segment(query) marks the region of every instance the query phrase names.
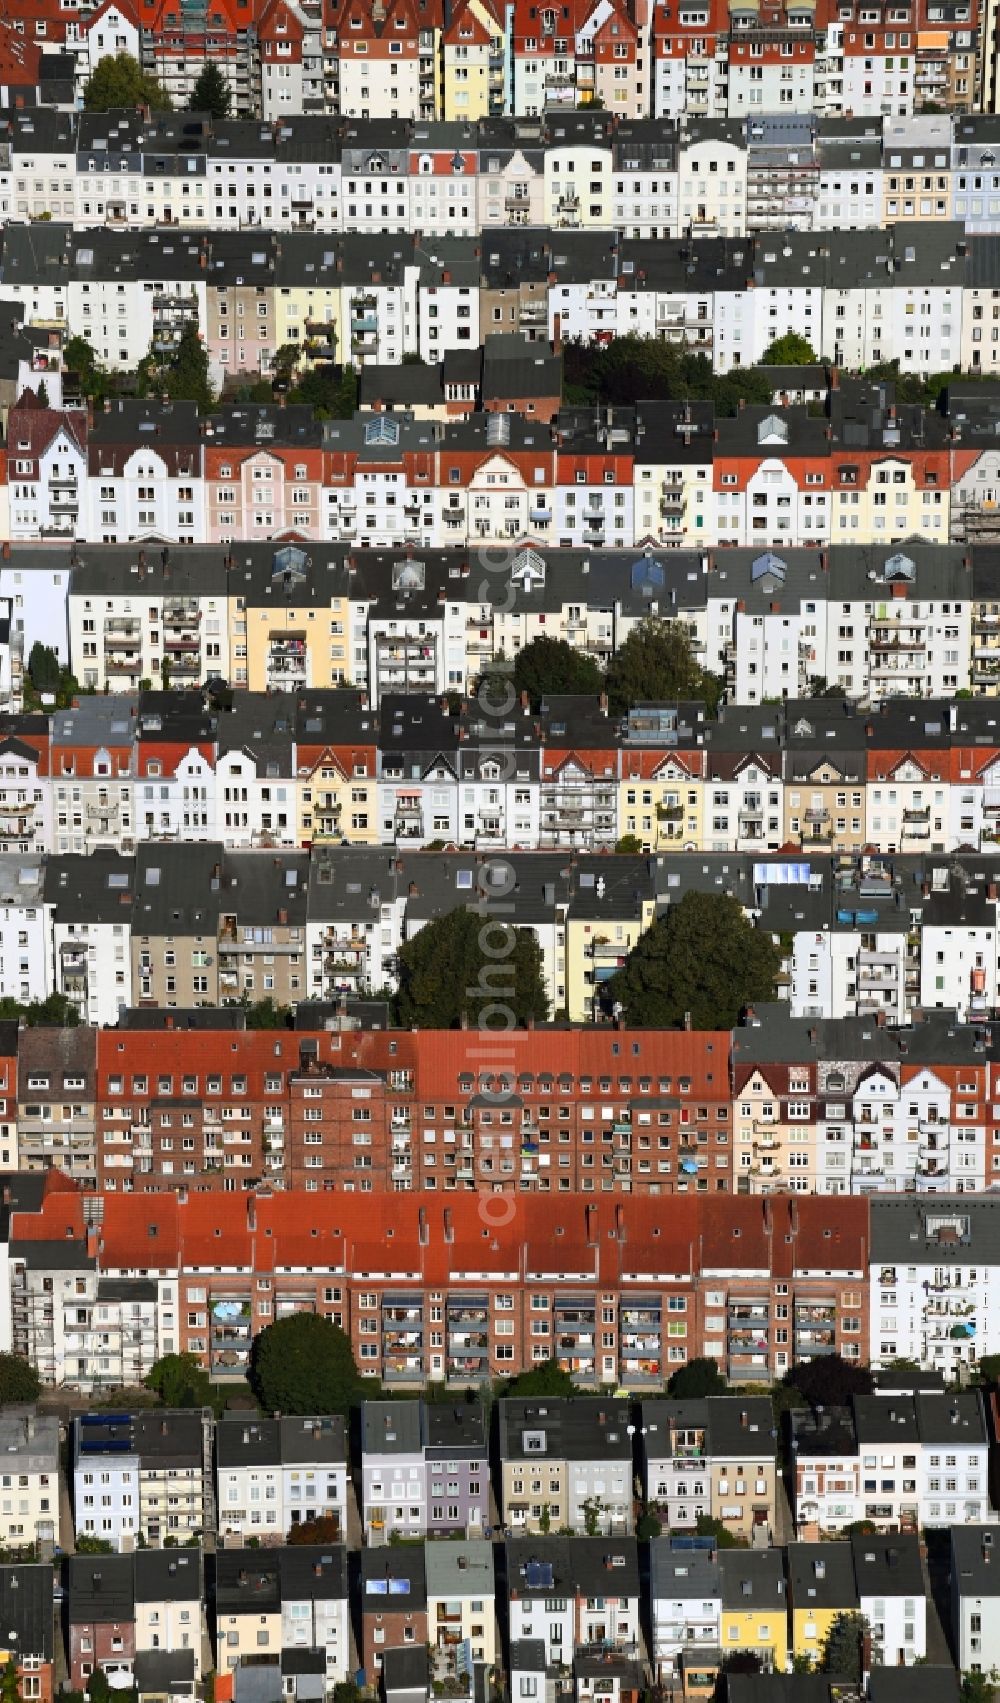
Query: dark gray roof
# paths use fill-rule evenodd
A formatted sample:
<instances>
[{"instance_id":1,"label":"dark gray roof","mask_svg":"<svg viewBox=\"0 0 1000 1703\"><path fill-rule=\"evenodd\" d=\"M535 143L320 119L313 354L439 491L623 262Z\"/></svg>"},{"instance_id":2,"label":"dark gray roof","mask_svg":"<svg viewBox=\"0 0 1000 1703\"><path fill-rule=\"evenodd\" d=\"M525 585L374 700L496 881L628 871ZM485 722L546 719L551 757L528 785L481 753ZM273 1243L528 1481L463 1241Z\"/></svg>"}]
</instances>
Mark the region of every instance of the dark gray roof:
<instances>
[{"instance_id":1,"label":"dark gray roof","mask_svg":"<svg viewBox=\"0 0 1000 1703\"><path fill-rule=\"evenodd\" d=\"M920 1597L925 1593L920 1552L920 1539L916 1533L895 1533L890 1536L854 1533L851 1539L858 1596L893 1596Z\"/></svg>"},{"instance_id":2,"label":"dark gray roof","mask_svg":"<svg viewBox=\"0 0 1000 1703\"><path fill-rule=\"evenodd\" d=\"M607 1398L581 1398L571 1400L507 1398L499 1402L499 1445L501 1460L560 1460L632 1459L632 1439L628 1429L632 1420L629 1401ZM544 1439L544 1448L529 1447L526 1439Z\"/></svg>"},{"instance_id":3,"label":"dark gray roof","mask_svg":"<svg viewBox=\"0 0 1000 1703\"><path fill-rule=\"evenodd\" d=\"M636 1598L639 1593L639 1567L636 1540L624 1537L581 1537L540 1536L509 1538L506 1545L507 1588L523 1599L543 1598L547 1596L584 1597L614 1595L620 1598Z\"/></svg>"},{"instance_id":4,"label":"dark gray roof","mask_svg":"<svg viewBox=\"0 0 1000 1703\"><path fill-rule=\"evenodd\" d=\"M820 1609L851 1609L857 1601L852 1548L848 1541L819 1543L792 1543L787 1546L787 1576L789 1595L793 1609L808 1608L811 1604Z\"/></svg>"}]
</instances>

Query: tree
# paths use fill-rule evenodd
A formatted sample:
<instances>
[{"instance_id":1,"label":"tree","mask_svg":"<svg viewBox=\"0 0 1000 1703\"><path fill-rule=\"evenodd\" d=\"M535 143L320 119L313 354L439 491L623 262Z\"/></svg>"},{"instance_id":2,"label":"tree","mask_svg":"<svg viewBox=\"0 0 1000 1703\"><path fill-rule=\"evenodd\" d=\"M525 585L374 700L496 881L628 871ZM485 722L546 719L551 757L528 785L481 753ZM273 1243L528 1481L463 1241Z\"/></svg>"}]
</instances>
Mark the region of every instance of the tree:
<instances>
[{"instance_id":1,"label":"tree","mask_svg":"<svg viewBox=\"0 0 1000 1703\"><path fill-rule=\"evenodd\" d=\"M480 914L476 908L461 907L426 924L399 952L399 1021L403 1027L454 1028L465 1018L471 1025L487 1028L512 1027L533 1018L543 1022L549 1011L543 979L541 951L535 934Z\"/></svg>"},{"instance_id":2,"label":"tree","mask_svg":"<svg viewBox=\"0 0 1000 1703\"><path fill-rule=\"evenodd\" d=\"M705 1515L698 1515L695 1524L696 1535L700 1537L709 1537L714 1540L717 1548L722 1549L747 1547L746 1543L737 1537L718 1519Z\"/></svg>"},{"instance_id":3,"label":"tree","mask_svg":"<svg viewBox=\"0 0 1000 1703\"><path fill-rule=\"evenodd\" d=\"M10 1656L4 1666L0 1678L0 1703L22 1703L19 1682L18 1667L16 1657Z\"/></svg>"},{"instance_id":4,"label":"tree","mask_svg":"<svg viewBox=\"0 0 1000 1703\"><path fill-rule=\"evenodd\" d=\"M319 1414L344 1413L364 1392L364 1385L354 1360L350 1340L341 1328L323 1316L301 1311L273 1323L255 1338L250 1360L249 1383L264 1411L288 1414Z\"/></svg>"},{"instance_id":5,"label":"tree","mask_svg":"<svg viewBox=\"0 0 1000 1703\"><path fill-rule=\"evenodd\" d=\"M661 1028L680 1026L689 1015L693 1029L732 1028L748 1004L772 999L781 957L770 935L750 924L738 899L727 895L690 890L639 938L622 969L607 983L607 997L612 1005L621 1005L628 1025Z\"/></svg>"},{"instance_id":6,"label":"tree","mask_svg":"<svg viewBox=\"0 0 1000 1703\"><path fill-rule=\"evenodd\" d=\"M621 836L614 846L615 853L621 855L641 855L643 850L642 842L637 835L629 833Z\"/></svg>"},{"instance_id":7,"label":"tree","mask_svg":"<svg viewBox=\"0 0 1000 1703\"><path fill-rule=\"evenodd\" d=\"M231 94L228 82L215 60L207 60L194 85L189 103L189 110L198 113L206 113L214 120L224 119L230 114Z\"/></svg>"},{"instance_id":8,"label":"tree","mask_svg":"<svg viewBox=\"0 0 1000 1703\"><path fill-rule=\"evenodd\" d=\"M43 377L38 383L36 392L39 404L44 408L49 408L49 397L47 385Z\"/></svg>"},{"instance_id":9,"label":"tree","mask_svg":"<svg viewBox=\"0 0 1000 1703\"><path fill-rule=\"evenodd\" d=\"M160 110L171 110L172 103L168 94L155 78L146 73L136 59L127 53L122 52L114 56L107 56L100 60L89 79L84 90L84 108L89 111L107 111L144 106Z\"/></svg>"},{"instance_id":10,"label":"tree","mask_svg":"<svg viewBox=\"0 0 1000 1703\"><path fill-rule=\"evenodd\" d=\"M41 1385L37 1371L27 1359L13 1352L0 1352L0 1406L15 1403L33 1403L39 1396Z\"/></svg>"},{"instance_id":11,"label":"tree","mask_svg":"<svg viewBox=\"0 0 1000 1703\"><path fill-rule=\"evenodd\" d=\"M89 1533L77 1534L75 1541L75 1550L77 1554L88 1555L100 1555L114 1553L114 1546L110 1541Z\"/></svg>"},{"instance_id":12,"label":"tree","mask_svg":"<svg viewBox=\"0 0 1000 1703\"><path fill-rule=\"evenodd\" d=\"M23 1017L29 1027L76 1027L80 1020L79 1010L67 996L56 991L44 1000L23 1004L8 996L0 999L0 1019L18 1020Z\"/></svg>"},{"instance_id":13,"label":"tree","mask_svg":"<svg viewBox=\"0 0 1000 1703\"><path fill-rule=\"evenodd\" d=\"M814 699L838 699L844 697L844 690L837 684L830 684L824 676L813 676L810 680L807 696Z\"/></svg>"},{"instance_id":14,"label":"tree","mask_svg":"<svg viewBox=\"0 0 1000 1703\"><path fill-rule=\"evenodd\" d=\"M55 693L60 685L61 669L57 652L37 639L32 645L28 661L28 672L32 685L38 693Z\"/></svg>"},{"instance_id":15,"label":"tree","mask_svg":"<svg viewBox=\"0 0 1000 1703\"><path fill-rule=\"evenodd\" d=\"M997 1685L1000 1684L1000 1676L995 1671L988 1674L970 1671L962 1676L960 1696L960 1703L994 1703Z\"/></svg>"},{"instance_id":16,"label":"tree","mask_svg":"<svg viewBox=\"0 0 1000 1703\"><path fill-rule=\"evenodd\" d=\"M667 1385L667 1394L674 1399L698 1399L713 1395L723 1395L728 1393L728 1385L720 1373L717 1361L710 1357L694 1357L674 1372Z\"/></svg>"},{"instance_id":17,"label":"tree","mask_svg":"<svg viewBox=\"0 0 1000 1703\"><path fill-rule=\"evenodd\" d=\"M662 1532L662 1523L656 1510L648 1509L639 1517L636 1527L636 1536L639 1542L647 1542L659 1537Z\"/></svg>"},{"instance_id":18,"label":"tree","mask_svg":"<svg viewBox=\"0 0 1000 1703\"><path fill-rule=\"evenodd\" d=\"M320 1517L293 1523L287 1535L286 1542L290 1545L327 1544L341 1542L343 1537L339 1522L334 1516L318 1516Z\"/></svg>"},{"instance_id":19,"label":"tree","mask_svg":"<svg viewBox=\"0 0 1000 1703\"><path fill-rule=\"evenodd\" d=\"M806 366L819 364L818 358L807 340L797 333L791 332L774 340L761 358L761 365Z\"/></svg>"},{"instance_id":20,"label":"tree","mask_svg":"<svg viewBox=\"0 0 1000 1703\"><path fill-rule=\"evenodd\" d=\"M868 1628L865 1618L858 1613L845 1611L836 1615L831 1625L821 1653L820 1664L822 1671L848 1679L860 1685L864 1672L865 1640Z\"/></svg>"},{"instance_id":21,"label":"tree","mask_svg":"<svg viewBox=\"0 0 1000 1703\"><path fill-rule=\"evenodd\" d=\"M505 682L510 678L515 692L527 694L532 707L537 708L542 700L553 695L572 694L596 695L604 688L604 675L594 660L564 640L542 635L528 643L515 657L512 675L506 672L500 677Z\"/></svg>"},{"instance_id":22,"label":"tree","mask_svg":"<svg viewBox=\"0 0 1000 1703\"><path fill-rule=\"evenodd\" d=\"M354 369L348 365L340 369L329 362L320 362L307 369L288 392L288 401L308 404L314 408L318 418L352 419L357 409L358 397L358 380Z\"/></svg>"},{"instance_id":23,"label":"tree","mask_svg":"<svg viewBox=\"0 0 1000 1703\"><path fill-rule=\"evenodd\" d=\"M90 343L85 337L78 335L70 338L63 347L63 359L65 369L77 375L82 393L85 397L96 402L102 402L110 389L110 379L108 373L99 362Z\"/></svg>"},{"instance_id":24,"label":"tree","mask_svg":"<svg viewBox=\"0 0 1000 1703\"><path fill-rule=\"evenodd\" d=\"M530 1368L513 1379L505 1391L506 1397L523 1399L553 1397L572 1397L576 1392L571 1375L560 1367L557 1360L553 1357Z\"/></svg>"},{"instance_id":25,"label":"tree","mask_svg":"<svg viewBox=\"0 0 1000 1703\"><path fill-rule=\"evenodd\" d=\"M988 1383L1000 1382L1000 1354L981 1356L977 1363L976 1371L979 1377Z\"/></svg>"},{"instance_id":26,"label":"tree","mask_svg":"<svg viewBox=\"0 0 1000 1703\"><path fill-rule=\"evenodd\" d=\"M682 622L649 616L633 629L608 664L607 687L612 713L622 714L637 703L681 699L706 699L713 712L721 690L721 683L701 667L693 653L689 631Z\"/></svg>"},{"instance_id":27,"label":"tree","mask_svg":"<svg viewBox=\"0 0 1000 1703\"><path fill-rule=\"evenodd\" d=\"M247 1029L272 1030L289 1028L292 1024L292 1006L277 1004L270 996L256 1003L244 998L241 1002L245 1015Z\"/></svg>"},{"instance_id":28,"label":"tree","mask_svg":"<svg viewBox=\"0 0 1000 1703\"><path fill-rule=\"evenodd\" d=\"M874 1380L868 1367L846 1361L837 1353L793 1365L783 1380L798 1389L811 1407L838 1405L848 1405L853 1396L871 1394Z\"/></svg>"},{"instance_id":29,"label":"tree","mask_svg":"<svg viewBox=\"0 0 1000 1703\"><path fill-rule=\"evenodd\" d=\"M215 403L215 394L210 377L208 353L202 341L196 318L186 320L176 345L168 351L158 351L153 346L139 364L136 376L136 393L141 396L165 394L172 401L194 401L204 413L210 412Z\"/></svg>"},{"instance_id":30,"label":"tree","mask_svg":"<svg viewBox=\"0 0 1000 1703\"><path fill-rule=\"evenodd\" d=\"M144 1381L145 1388L156 1393L167 1407L177 1408L209 1406L211 1398L211 1384L209 1376L192 1353L169 1353L157 1360Z\"/></svg>"},{"instance_id":31,"label":"tree","mask_svg":"<svg viewBox=\"0 0 1000 1703\"><path fill-rule=\"evenodd\" d=\"M752 1649L738 1649L724 1654L714 1693L714 1703L728 1703L730 1692L728 1681L728 1675L754 1675L763 1672L761 1660Z\"/></svg>"}]
</instances>

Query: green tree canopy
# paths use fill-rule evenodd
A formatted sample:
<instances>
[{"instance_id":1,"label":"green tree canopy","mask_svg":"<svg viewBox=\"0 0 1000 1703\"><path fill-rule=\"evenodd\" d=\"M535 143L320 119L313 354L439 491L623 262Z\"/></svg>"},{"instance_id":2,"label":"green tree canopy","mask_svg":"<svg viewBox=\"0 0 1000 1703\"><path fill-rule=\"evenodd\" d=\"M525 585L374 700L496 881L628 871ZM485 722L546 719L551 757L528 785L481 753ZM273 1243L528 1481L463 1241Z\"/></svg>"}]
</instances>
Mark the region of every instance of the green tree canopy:
<instances>
[{"instance_id":1,"label":"green tree canopy","mask_svg":"<svg viewBox=\"0 0 1000 1703\"><path fill-rule=\"evenodd\" d=\"M122 52L114 56L107 56L99 61L87 83L84 92L84 108L90 111L106 111L147 106L157 110L171 110L172 103L168 94L155 78L145 72L136 59L127 53Z\"/></svg>"},{"instance_id":2,"label":"green tree canopy","mask_svg":"<svg viewBox=\"0 0 1000 1703\"><path fill-rule=\"evenodd\" d=\"M673 1399L698 1399L713 1395L723 1395L728 1393L728 1386L719 1369L717 1361L710 1357L695 1357L676 1370L668 1381L667 1392Z\"/></svg>"},{"instance_id":3,"label":"green tree canopy","mask_svg":"<svg viewBox=\"0 0 1000 1703\"><path fill-rule=\"evenodd\" d=\"M636 399L651 400L711 401L719 415L734 416L742 402L767 404L773 392L767 377L751 367L738 368L725 375L715 374L707 358L651 337L625 336L601 346L572 339L564 347L564 399L568 404L633 406Z\"/></svg>"},{"instance_id":4,"label":"green tree canopy","mask_svg":"<svg viewBox=\"0 0 1000 1703\"><path fill-rule=\"evenodd\" d=\"M38 1397L41 1387L37 1371L28 1360L13 1352L1 1352L0 1357L0 1405L34 1402Z\"/></svg>"},{"instance_id":5,"label":"green tree canopy","mask_svg":"<svg viewBox=\"0 0 1000 1703\"><path fill-rule=\"evenodd\" d=\"M861 1683L864 1672L864 1647L867 1625L865 1618L858 1613L845 1611L835 1616L832 1622L823 1647L820 1662L821 1671L848 1679L857 1684Z\"/></svg>"},{"instance_id":6,"label":"green tree canopy","mask_svg":"<svg viewBox=\"0 0 1000 1703\"><path fill-rule=\"evenodd\" d=\"M512 672L503 669L490 677L492 687L494 679L506 697L508 680L518 694L526 693L533 708L537 708L542 699L553 695L572 694L597 695L604 689L604 675L594 660L564 640L542 635L528 643L515 657Z\"/></svg>"},{"instance_id":7,"label":"green tree canopy","mask_svg":"<svg viewBox=\"0 0 1000 1703\"><path fill-rule=\"evenodd\" d=\"M189 110L196 113L206 113L216 120L224 119L230 114L231 94L228 82L215 60L207 60L194 85L189 103Z\"/></svg>"},{"instance_id":8,"label":"green tree canopy","mask_svg":"<svg viewBox=\"0 0 1000 1703\"><path fill-rule=\"evenodd\" d=\"M63 348L64 367L78 376L82 394L90 400L101 402L110 392L110 379L106 370L99 362L91 344L84 336L77 335L68 339Z\"/></svg>"},{"instance_id":9,"label":"green tree canopy","mask_svg":"<svg viewBox=\"0 0 1000 1703\"><path fill-rule=\"evenodd\" d=\"M637 703L681 699L705 699L712 714L720 696L721 682L701 667L694 654L687 625L679 621L649 616L633 629L610 661L607 673L607 687L612 713L621 714Z\"/></svg>"},{"instance_id":10,"label":"green tree canopy","mask_svg":"<svg viewBox=\"0 0 1000 1703\"><path fill-rule=\"evenodd\" d=\"M193 1355L187 1352L167 1354L156 1361L144 1381L144 1387L158 1395L167 1407L180 1408L210 1405L211 1396L211 1382L208 1374Z\"/></svg>"},{"instance_id":11,"label":"green tree canopy","mask_svg":"<svg viewBox=\"0 0 1000 1703\"><path fill-rule=\"evenodd\" d=\"M358 379L354 369L349 366L339 368L328 362L322 362L309 367L297 379L288 393L288 401L312 405L319 418L351 419L358 407Z\"/></svg>"},{"instance_id":12,"label":"green tree canopy","mask_svg":"<svg viewBox=\"0 0 1000 1703\"><path fill-rule=\"evenodd\" d=\"M23 1005L8 995L0 1000L0 1019L18 1020L23 1017L29 1027L76 1027L80 1020L78 1008L68 997L60 992L54 992L43 1001L34 1001Z\"/></svg>"},{"instance_id":13,"label":"green tree canopy","mask_svg":"<svg viewBox=\"0 0 1000 1703\"><path fill-rule=\"evenodd\" d=\"M512 1379L505 1392L506 1396L514 1398L557 1397L571 1397L577 1392L571 1375L562 1369L555 1358L551 1358L534 1366Z\"/></svg>"},{"instance_id":14,"label":"green tree canopy","mask_svg":"<svg viewBox=\"0 0 1000 1703\"><path fill-rule=\"evenodd\" d=\"M681 1025L689 1013L693 1029L732 1028L748 1004L772 999L781 958L769 934L750 924L739 901L727 895L690 890L640 937L623 967L607 984L607 1000L621 1006L628 1025L667 1028Z\"/></svg>"},{"instance_id":15,"label":"green tree canopy","mask_svg":"<svg viewBox=\"0 0 1000 1703\"><path fill-rule=\"evenodd\" d=\"M987 1674L970 1671L962 1676L960 1695L960 1703L995 1703L997 1685L1000 1680L1000 1676L995 1673Z\"/></svg>"},{"instance_id":16,"label":"green tree canopy","mask_svg":"<svg viewBox=\"0 0 1000 1703\"><path fill-rule=\"evenodd\" d=\"M241 1001L245 1015L246 1028L250 1029L273 1030L291 1028L293 1015L291 1006L276 1003L270 996L262 1000L254 1002L247 999Z\"/></svg>"},{"instance_id":17,"label":"green tree canopy","mask_svg":"<svg viewBox=\"0 0 1000 1703\"><path fill-rule=\"evenodd\" d=\"M793 1365L785 1375L785 1382L795 1387L812 1407L848 1404L853 1396L871 1394L873 1387L872 1373L868 1367L844 1360L840 1354L832 1354Z\"/></svg>"},{"instance_id":18,"label":"green tree canopy","mask_svg":"<svg viewBox=\"0 0 1000 1703\"><path fill-rule=\"evenodd\" d=\"M342 1329L321 1315L299 1311L271 1324L254 1339L248 1378L252 1389L265 1411L289 1414L322 1414L345 1413L352 1402L362 1397L365 1387L356 1366L350 1341Z\"/></svg>"},{"instance_id":19,"label":"green tree canopy","mask_svg":"<svg viewBox=\"0 0 1000 1703\"><path fill-rule=\"evenodd\" d=\"M762 365L807 366L819 364L818 358L808 340L797 333L792 332L774 340L762 356Z\"/></svg>"},{"instance_id":20,"label":"green tree canopy","mask_svg":"<svg viewBox=\"0 0 1000 1703\"><path fill-rule=\"evenodd\" d=\"M4 1665L0 1677L0 1703L21 1703L17 1658L11 1655Z\"/></svg>"},{"instance_id":21,"label":"green tree canopy","mask_svg":"<svg viewBox=\"0 0 1000 1703\"><path fill-rule=\"evenodd\" d=\"M1000 1382L1000 1354L980 1356L975 1369L980 1378L989 1383Z\"/></svg>"},{"instance_id":22,"label":"green tree canopy","mask_svg":"<svg viewBox=\"0 0 1000 1703\"><path fill-rule=\"evenodd\" d=\"M36 639L31 648L28 660L28 672L33 686L37 692L54 694L59 688L62 672L57 653L53 648Z\"/></svg>"},{"instance_id":23,"label":"green tree canopy","mask_svg":"<svg viewBox=\"0 0 1000 1703\"><path fill-rule=\"evenodd\" d=\"M405 1027L454 1028L466 1017L470 1025L496 1029L525 1023L529 1019L544 1021L549 1011L542 973L542 958L536 935L526 929L516 929L464 905L426 924L399 952L398 1021Z\"/></svg>"},{"instance_id":24,"label":"green tree canopy","mask_svg":"<svg viewBox=\"0 0 1000 1703\"><path fill-rule=\"evenodd\" d=\"M745 1543L729 1530L722 1521L708 1515L697 1515L695 1528L696 1536L713 1538L717 1548L723 1549L747 1547Z\"/></svg>"},{"instance_id":25,"label":"green tree canopy","mask_svg":"<svg viewBox=\"0 0 1000 1703\"><path fill-rule=\"evenodd\" d=\"M186 321L175 348L165 352L152 348L139 364L136 388L139 395L164 393L173 401L187 400L197 403L204 414L214 407L215 393L211 382L208 353L202 341L196 319Z\"/></svg>"}]
</instances>

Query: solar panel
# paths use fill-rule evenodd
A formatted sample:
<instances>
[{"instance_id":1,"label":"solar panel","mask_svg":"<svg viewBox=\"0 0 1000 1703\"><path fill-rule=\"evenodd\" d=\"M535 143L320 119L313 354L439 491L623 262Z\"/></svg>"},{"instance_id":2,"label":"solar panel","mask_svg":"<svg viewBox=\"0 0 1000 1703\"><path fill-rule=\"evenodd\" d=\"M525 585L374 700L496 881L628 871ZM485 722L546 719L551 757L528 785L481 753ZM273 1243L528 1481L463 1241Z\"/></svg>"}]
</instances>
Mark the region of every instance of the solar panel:
<instances>
[{"instance_id":1,"label":"solar panel","mask_svg":"<svg viewBox=\"0 0 1000 1703\"><path fill-rule=\"evenodd\" d=\"M551 1588L554 1583L554 1574L552 1564L547 1562L528 1561L525 1572L526 1583L532 1588Z\"/></svg>"}]
</instances>

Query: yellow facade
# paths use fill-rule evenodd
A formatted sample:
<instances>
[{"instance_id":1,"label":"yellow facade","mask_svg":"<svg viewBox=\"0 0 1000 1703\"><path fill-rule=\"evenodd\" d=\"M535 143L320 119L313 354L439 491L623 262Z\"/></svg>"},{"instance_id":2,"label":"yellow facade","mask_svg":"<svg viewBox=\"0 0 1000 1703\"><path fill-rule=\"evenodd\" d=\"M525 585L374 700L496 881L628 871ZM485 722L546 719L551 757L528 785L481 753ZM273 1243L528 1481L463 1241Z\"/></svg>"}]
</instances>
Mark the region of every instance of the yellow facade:
<instances>
[{"instance_id":1,"label":"yellow facade","mask_svg":"<svg viewBox=\"0 0 1000 1703\"><path fill-rule=\"evenodd\" d=\"M757 1654L763 1665L779 1672L784 1670L788 1654L788 1629L786 1609L758 1610L753 1611L729 1610L723 1607L720 1620L720 1637L723 1653L728 1654L738 1649L748 1649Z\"/></svg>"},{"instance_id":2,"label":"yellow facade","mask_svg":"<svg viewBox=\"0 0 1000 1703\"><path fill-rule=\"evenodd\" d=\"M814 1665L818 1665L832 1626L839 1616L846 1613L857 1612L857 1603L851 1600L838 1607L820 1607L793 1608L791 1618L792 1642L792 1657L807 1657Z\"/></svg>"},{"instance_id":3,"label":"yellow facade","mask_svg":"<svg viewBox=\"0 0 1000 1703\"><path fill-rule=\"evenodd\" d=\"M701 776L690 777L673 758L666 758L652 776L639 778L627 776L620 781L619 822L621 836L633 835L640 840L643 850L650 853L669 850L702 849L704 786Z\"/></svg>"},{"instance_id":4,"label":"yellow facade","mask_svg":"<svg viewBox=\"0 0 1000 1703\"><path fill-rule=\"evenodd\" d=\"M292 284L274 291L274 322L277 348L291 343L302 350L304 364L309 365L313 359L330 358L329 347L332 342L337 360L343 359L341 338L342 312L342 286L339 279L331 277L324 282L308 288Z\"/></svg>"},{"instance_id":5,"label":"yellow facade","mask_svg":"<svg viewBox=\"0 0 1000 1703\"><path fill-rule=\"evenodd\" d=\"M481 31L470 21L469 40L462 40L463 29L461 24L457 26L458 41L444 43L443 50L442 108L444 121L477 121L488 116L490 101L489 74L490 45L479 39Z\"/></svg>"},{"instance_id":6,"label":"yellow facade","mask_svg":"<svg viewBox=\"0 0 1000 1703\"><path fill-rule=\"evenodd\" d=\"M245 666L245 684L250 691L293 690L302 686L326 688L350 684L347 646L350 623L348 599L336 598L321 606L288 602L278 597L254 604L249 598L244 609L234 597L230 602L230 629L231 653L236 663L235 677L243 684L239 670Z\"/></svg>"},{"instance_id":7,"label":"yellow facade","mask_svg":"<svg viewBox=\"0 0 1000 1703\"><path fill-rule=\"evenodd\" d=\"M342 839L352 844L379 844L378 788L376 776L358 777L348 775L339 762L328 757L319 764L308 777L303 777L297 789L299 804L299 844L339 843Z\"/></svg>"},{"instance_id":8,"label":"yellow facade","mask_svg":"<svg viewBox=\"0 0 1000 1703\"><path fill-rule=\"evenodd\" d=\"M582 1022L590 1020L594 1011L594 1000L601 976L598 972L621 966L642 933L651 926L655 916L655 903L651 900L643 903L641 918L630 917L617 920L605 915L599 923L582 918L567 918L565 930L565 980L567 1010L570 1021Z\"/></svg>"}]
</instances>

